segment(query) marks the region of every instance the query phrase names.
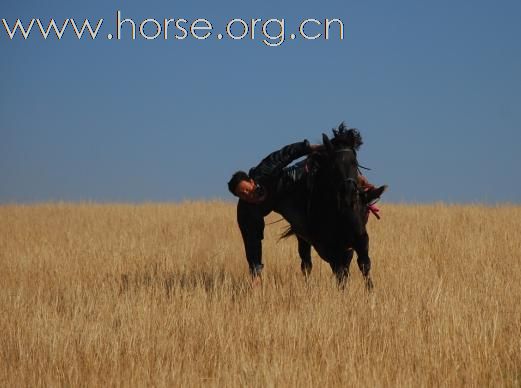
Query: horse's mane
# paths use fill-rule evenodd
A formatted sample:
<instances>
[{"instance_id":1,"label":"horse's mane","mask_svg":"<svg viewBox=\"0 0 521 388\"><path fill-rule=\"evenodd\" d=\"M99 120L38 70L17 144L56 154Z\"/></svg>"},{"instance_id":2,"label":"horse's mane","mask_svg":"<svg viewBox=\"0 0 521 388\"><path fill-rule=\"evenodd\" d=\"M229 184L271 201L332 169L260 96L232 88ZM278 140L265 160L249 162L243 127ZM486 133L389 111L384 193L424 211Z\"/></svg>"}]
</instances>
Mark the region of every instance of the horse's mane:
<instances>
[{"instance_id":1,"label":"horse's mane","mask_svg":"<svg viewBox=\"0 0 521 388\"><path fill-rule=\"evenodd\" d=\"M357 151L363 143L361 135L357 128L349 128L345 122L342 122L337 129L332 129L334 137L332 138L331 142L335 148L340 148L347 147Z\"/></svg>"},{"instance_id":2,"label":"horse's mane","mask_svg":"<svg viewBox=\"0 0 521 388\"><path fill-rule=\"evenodd\" d=\"M332 129L333 137L330 141L335 149L350 148L355 151L355 155L363 143L362 136L357 128L349 128L345 122L342 122L338 127ZM320 166L328 156L328 152L325 148L309 155L308 158L310 165Z\"/></svg>"}]
</instances>

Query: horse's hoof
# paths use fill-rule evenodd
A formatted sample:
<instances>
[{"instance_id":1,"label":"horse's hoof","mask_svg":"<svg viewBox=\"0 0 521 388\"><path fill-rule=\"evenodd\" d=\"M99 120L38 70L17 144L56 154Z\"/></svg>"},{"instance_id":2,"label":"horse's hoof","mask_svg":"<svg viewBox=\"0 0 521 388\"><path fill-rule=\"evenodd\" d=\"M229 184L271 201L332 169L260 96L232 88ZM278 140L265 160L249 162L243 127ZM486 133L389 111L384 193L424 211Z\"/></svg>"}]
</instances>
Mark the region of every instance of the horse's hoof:
<instances>
[{"instance_id":1,"label":"horse's hoof","mask_svg":"<svg viewBox=\"0 0 521 388\"><path fill-rule=\"evenodd\" d=\"M256 288L258 288L262 286L262 279L260 275L259 275L252 277L251 283L251 287L255 289Z\"/></svg>"},{"instance_id":2,"label":"horse's hoof","mask_svg":"<svg viewBox=\"0 0 521 388\"><path fill-rule=\"evenodd\" d=\"M374 285L371 278L367 277L369 278L366 278L366 287L367 291L371 292L373 290L374 286Z\"/></svg>"}]
</instances>

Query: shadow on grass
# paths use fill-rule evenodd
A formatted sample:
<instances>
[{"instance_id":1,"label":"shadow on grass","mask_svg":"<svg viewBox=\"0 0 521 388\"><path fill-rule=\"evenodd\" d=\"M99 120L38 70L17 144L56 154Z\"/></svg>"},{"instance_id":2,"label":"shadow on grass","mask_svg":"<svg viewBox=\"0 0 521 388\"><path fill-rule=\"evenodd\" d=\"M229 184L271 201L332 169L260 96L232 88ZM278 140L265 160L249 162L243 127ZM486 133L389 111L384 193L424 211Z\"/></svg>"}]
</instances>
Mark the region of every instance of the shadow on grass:
<instances>
[{"instance_id":1,"label":"shadow on grass","mask_svg":"<svg viewBox=\"0 0 521 388\"><path fill-rule=\"evenodd\" d=\"M251 287L248 279L243 277L239 278L233 276L223 269L204 270L172 271L166 271L159 269L156 265L155 266L131 273L124 273L118 276L114 276L112 280L116 282L118 295L140 292L161 292L165 297L169 298L179 293L194 292L204 292L210 297L218 295L229 294L233 297L250 292Z\"/></svg>"}]
</instances>

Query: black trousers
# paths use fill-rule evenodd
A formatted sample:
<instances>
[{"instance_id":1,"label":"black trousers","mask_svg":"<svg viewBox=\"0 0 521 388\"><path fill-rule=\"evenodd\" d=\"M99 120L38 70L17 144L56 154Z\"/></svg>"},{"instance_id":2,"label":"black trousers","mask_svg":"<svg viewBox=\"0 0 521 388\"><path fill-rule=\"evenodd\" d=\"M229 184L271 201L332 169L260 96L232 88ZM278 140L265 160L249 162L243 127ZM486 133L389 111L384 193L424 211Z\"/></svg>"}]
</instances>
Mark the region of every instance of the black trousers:
<instances>
[{"instance_id":1,"label":"black trousers","mask_svg":"<svg viewBox=\"0 0 521 388\"><path fill-rule=\"evenodd\" d=\"M266 203L262 204L252 204L239 200L237 208L237 219L245 247L245 251L250 271L253 276L259 275L262 271L263 267L262 256L262 241L264 237L264 230L265 226L264 217L268 215L271 211L275 211L284 217L290 224L295 232L300 236L306 236L308 229L307 220L306 204L293 196L286 196L271 204Z\"/></svg>"}]
</instances>

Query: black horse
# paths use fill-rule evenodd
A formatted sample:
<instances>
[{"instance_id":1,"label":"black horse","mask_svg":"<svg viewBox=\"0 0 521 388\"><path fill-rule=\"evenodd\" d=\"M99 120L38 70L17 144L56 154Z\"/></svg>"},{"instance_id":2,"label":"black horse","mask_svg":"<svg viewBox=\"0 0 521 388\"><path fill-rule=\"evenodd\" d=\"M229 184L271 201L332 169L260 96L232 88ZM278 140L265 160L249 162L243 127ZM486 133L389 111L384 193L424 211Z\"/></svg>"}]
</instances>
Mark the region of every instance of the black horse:
<instances>
[{"instance_id":1,"label":"black horse","mask_svg":"<svg viewBox=\"0 0 521 388\"><path fill-rule=\"evenodd\" d=\"M306 208L301 211L306 213L306 229L291 227L283 234L283 238L295 234L298 240L298 250L301 260L301 269L307 277L312 270L311 252L312 245L323 260L329 263L340 285L344 286L349 275L349 269L354 250L357 254L357 262L369 290L374 287L370 276L371 262L368 252L369 246L369 237L366 229L367 217L367 205L370 200L358 183L359 167L356 152L362 143L362 138L356 129L347 129L342 123L338 130L333 130L334 138L330 141L327 135L323 134L324 151L312 155L307 161L315 172L311 174L309 184L297 194L300 201L305 197Z\"/></svg>"}]
</instances>

